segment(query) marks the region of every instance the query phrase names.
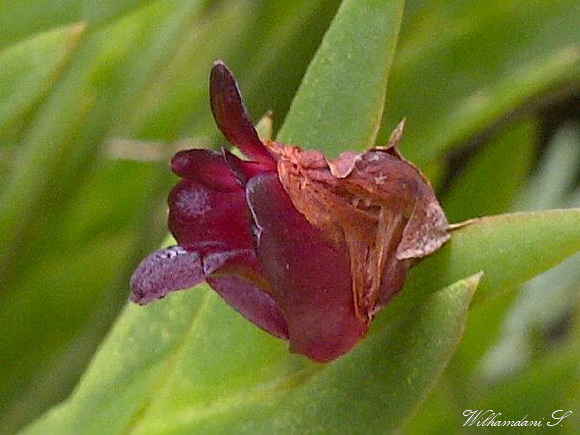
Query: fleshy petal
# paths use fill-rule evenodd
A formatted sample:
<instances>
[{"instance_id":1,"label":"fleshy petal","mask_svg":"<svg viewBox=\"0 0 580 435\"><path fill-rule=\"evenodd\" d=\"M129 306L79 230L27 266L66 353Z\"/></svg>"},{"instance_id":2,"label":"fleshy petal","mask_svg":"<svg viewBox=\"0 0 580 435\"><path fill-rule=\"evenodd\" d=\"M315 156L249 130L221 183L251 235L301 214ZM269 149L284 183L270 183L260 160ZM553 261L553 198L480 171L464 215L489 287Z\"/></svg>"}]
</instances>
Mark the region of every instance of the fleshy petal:
<instances>
[{"instance_id":1,"label":"fleshy petal","mask_svg":"<svg viewBox=\"0 0 580 435\"><path fill-rule=\"evenodd\" d=\"M200 255L196 252L188 252L179 245L166 249L155 251L143 260L133 274L130 283L132 291L131 301L144 305L154 300L163 298L170 292L186 289L202 282L205 278Z\"/></svg>"},{"instance_id":2,"label":"fleshy petal","mask_svg":"<svg viewBox=\"0 0 580 435\"><path fill-rule=\"evenodd\" d=\"M269 164L253 161L245 161L241 159L228 150L223 148L223 156L228 166L238 179L240 183L245 186L248 180L261 173L268 172L276 172L276 164Z\"/></svg>"},{"instance_id":3,"label":"fleshy petal","mask_svg":"<svg viewBox=\"0 0 580 435\"><path fill-rule=\"evenodd\" d=\"M304 354L319 362L330 361L349 351L367 331L368 325L355 315L349 259L345 250L333 245L297 211L280 183L276 174L262 174L250 180L247 186L247 198L256 225L257 251L266 275L274 286L273 295L288 320L290 347L295 352Z\"/></svg>"},{"instance_id":4,"label":"fleshy petal","mask_svg":"<svg viewBox=\"0 0 580 435\"><path fill-rule=\"evenodd\" d=\"M217 190L234 190L239 189L240 185L239 181L226 162L222 153L205 149L191 149L178 152L173 158L171 162L171 166L174 173L181 177L197 181Z\"/></svg>"},{"instance_id":5,"label":"fleshy petal","mask_svg":"<svg viewBox=\"0 0 580 435\"><path fill-rule=\"evenodd\" d=\"M288 339L288 325L274 299L267 293L252 283L237 275L226 275L222 276L210 277L206 280L216 292L231 306L256 325L273 335L280 338Z\"/></svg>"},{"instance_id":6,"label":"fleshy petal","mask_svg":"<svg viewBox=\"0 0 580 435\"><path fill-rule=\"evenodd\" d=\"M222 191L214 190L196 181L186 179L181 181L171 192L169 198L170 211L169 216L169 228L180 245L189 250L197 250L202 253L215 251L215 247L231 249L250 249L253 245L250 227L251 222L244 191L241 187L232 191Z\"/></svg>"},{"instance_id":7,"label":"fleshy petal","mask_svg":"<svg viewBox=\"0 0 580 435\"><path fill-rule=\"evenodd\" d=\"M255 160L265 162L273 162L273 159L262 143L246 110L236 79L226 65L221 61L216 61L210 75L210 102L213 115L218 126L228 141L236 146L248 157Z\"/></svg>"},{"instance_id":8,"label":"fleshy petal","mask_svg":"<svg viewBox=\"0 0 580 435\"><path fill-rule=\"evenodd\" d=\"M288 338L288 328L287 323L273 298L269 293L272 287L268 280L264 277L261 265L253 249L248 249L227 252L221 251L205 255L203 259L203 269L209 285L232 307L258 326L275 336L281 338Z\"/></svg>"},{"instance_id":9,"label":"fleshy petal","mask_svg":"<svg viewBox=\"0 0 580 435\"><path fill-rule=\"evenodd\" d=\"M255 285L268 293L272 293L272 287L269 281L265 278L261 264L257 257L254 249L226 250L217 250L203 256L203 269L206 276L216 277L226 275L237 275L251 282Z\"/></svg>"}]
</instances>

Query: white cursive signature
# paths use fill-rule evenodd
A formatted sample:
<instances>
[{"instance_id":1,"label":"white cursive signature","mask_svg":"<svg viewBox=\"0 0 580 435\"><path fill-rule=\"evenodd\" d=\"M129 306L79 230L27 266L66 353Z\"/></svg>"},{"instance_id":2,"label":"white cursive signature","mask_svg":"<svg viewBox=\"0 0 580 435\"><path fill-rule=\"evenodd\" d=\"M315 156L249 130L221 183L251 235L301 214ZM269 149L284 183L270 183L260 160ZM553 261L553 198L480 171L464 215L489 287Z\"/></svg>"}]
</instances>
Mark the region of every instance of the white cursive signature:
<instances>
[{"instance_id":1,"label":"white cursive signature","mask_svg":"<svg viewBox=\"0 0 580 435\"><path fill-rule=\"evenodd\" d=\"M572 414L572 411L557 410L551 413L551 419L528 420L528 414L518 420L501 420L500 417L502 414L498 412L497 413L492 410L465 410L463 413L464 417L468 417L463 426L517 426L543 426L544 421L547 426L555 426L560 424L562 420Z\"/></svg>"}]
</instances>

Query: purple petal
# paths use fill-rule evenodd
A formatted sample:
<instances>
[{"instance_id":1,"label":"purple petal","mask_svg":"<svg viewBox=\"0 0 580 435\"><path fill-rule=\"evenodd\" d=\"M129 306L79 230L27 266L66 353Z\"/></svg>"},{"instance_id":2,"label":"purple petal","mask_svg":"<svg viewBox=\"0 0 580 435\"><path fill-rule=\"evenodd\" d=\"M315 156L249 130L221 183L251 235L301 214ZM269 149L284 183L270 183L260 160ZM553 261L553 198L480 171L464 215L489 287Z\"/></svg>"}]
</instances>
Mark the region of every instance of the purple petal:
<instances>
[{"instance_id":1,"label":"purple petal","mask_svg":"<svg viewBox=\"0 0 580 435\"><path fill-rule=\"evenodd\" d=\"M144 259L132 275L130 283L132 292L130 300L139 304L144 305L154 300L165 297L167 293L189 288L202 282L205 278L200 256L197 252L188 252L180 246L175 246L170 248L156 251Z\"/></svg>"},{"instance_id":2,"label":"purple petal","mask_svg":"<svg viewBox=\"0 0 580 435\"><path fill-rule=\"evenodd\" d=\"M219 250L206 254L203 258L203 269L205 275L215 277L225 275L237 275L246 279L267 292L271 292L271 284L264 276L262 267L253 248L252 249L226 250Z\"/></svg>"},{"instance_id":3,"label":"purple petal","mask_svg":"<svg viewBox=\"0 0 580 435\"><path fill-rule=\"evenodd\" d=\"M217 152L205 149L191 149L178 152L173 158L171 162L171 166L174 173L184 178L197 181L218 190L234 190L239 189L240 184L235 175L227 164L222 153Z\"/></svg>"},{"instance_id":4,"label":"purple petal","mask_svg":"<svg viewBox=\"0 0 580 435\"><path fill-rule=\"evenodd\" d=\"M264 174L251 179L247 186L247 198L256 225L257 251L266 275L274 287L273 294L288 322L291 349L295 352L304 354L315 360L322 362L334 359L350 350L367 331L368 324L355 315L349 257L344 249L333 245L296 210L275 174Z\"/></svg>"},{"instance_id":5,"label":"purple petal","mask_svg":"<svg viewBox=\"0 0 580 435\"><path fill-rule=\"evenodd\" d=\"M171 292L190 288L205 280L208 273L215 273L207 278L208 284L231 306L259 327L279 338L288 338L288 326L283 316L272 297L265 291L256 285L256 281L269 288L268 282L261 276L260 265L253 251L245 250L234 252L218 252L207 255L202 259L198 252L189 252L178 245L170 248L156 251L143 260L131 278L131 301L144 305L154 300L161 299ZM251 277L255 282L250 281L244 277ZM227 273L238 273L231 276Z\"/></svg>"},{"instance_id":6,"label":"purple petal","mask_svg":"<svg viewBox=\"0 0 580 435\"><path fill-rule=\"evenodd\" d=\"M212 113L219 128L230 143L238 147L248 157L255 160L265 162L273 162L273 158L261 142L244 105L241 94L235 78L231 72L223 62L216 61L210 75L210 100Z\"/></svg>"},{"instance_id":7,"label":"purple petal","mask_svg":"<svg viewBox=\"0 0 580 435\"><path fill-rule=\"evenodd\" d=\"M250 282L239 276L233 275L226 275L222 276L210 277L206 280L216 292L231 306L256 325L273 335L280 338L288 339L288 326L285 319L273 298L267 293Z\"/></svg>"},{"instance_id":8,"label":"purple petal","mask_svg":"<svg viewBox=\"0 0 580 435\"><path fill-rule=\"evenodd\" d=\"M231 171L232 171L244 187L248 180L261 173L268 172L276 172L276 164L266 164L261 162L251 161L244 161L232 153L228 150L224 148L223 151L223 157Z\"/></svg>"},{"instance_id":9,"label":"purple petal","mask_svg":"<svg viewBox=\"0 0 580 435\"><path fill-rule=\"evenodd\" d=\"M261 265L253 249L226 252L216 252L205 256L203 260L204 273L208 276L207 281L227 303L255 324L278 338L288 338L288 328L287 323L275 301L269 293L271 285L264 277Z\"/></svg>"},{"instance_id":10,"label":"purple petal","mask_svg":"<svg viewBox=\"0 0 580 435\"><path fill-rule=\"evenodd\" d=\"M170 211L169 216L169 228L179 244L188 250L196 250L202 253L215 251L218 246L220 250L243 249L252 248L253 244L250 228L251 222L244 192L241 186L232 191L224 191L214 190L196 181L190 180L182 180L171 192L169 198Z\"/></svg>"}]
</instances>

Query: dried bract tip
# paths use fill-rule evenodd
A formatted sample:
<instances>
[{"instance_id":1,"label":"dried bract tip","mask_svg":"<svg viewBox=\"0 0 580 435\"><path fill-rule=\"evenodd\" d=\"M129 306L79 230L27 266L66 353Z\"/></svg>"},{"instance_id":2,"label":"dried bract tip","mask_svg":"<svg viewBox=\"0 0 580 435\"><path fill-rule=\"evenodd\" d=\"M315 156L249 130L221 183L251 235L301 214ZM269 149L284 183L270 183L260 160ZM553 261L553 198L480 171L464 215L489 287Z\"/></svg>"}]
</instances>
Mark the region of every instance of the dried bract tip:
<instances>
[{"instance_id":1,"label":"dried bract tip","mask_svg":"<svg viewBox=\"0 0 580 435\"><path fill-rule=\"evenodd\" d=\"M337 246L344 246L349 254L352 279L352 288L357 315L368 320L401 289L412 259L421 258L433 252L448 240L447 221L429 182L416 167L405 160L395 147L403 133L404 119L395 130L387 147L372 149L363 153L347 152L332 160L315 151L303 151L299 148L276 143L270 145L270 150L278 158L278 172L281 182L298 211L314 226L318 228Z\"/></svg>"}]
</instances>

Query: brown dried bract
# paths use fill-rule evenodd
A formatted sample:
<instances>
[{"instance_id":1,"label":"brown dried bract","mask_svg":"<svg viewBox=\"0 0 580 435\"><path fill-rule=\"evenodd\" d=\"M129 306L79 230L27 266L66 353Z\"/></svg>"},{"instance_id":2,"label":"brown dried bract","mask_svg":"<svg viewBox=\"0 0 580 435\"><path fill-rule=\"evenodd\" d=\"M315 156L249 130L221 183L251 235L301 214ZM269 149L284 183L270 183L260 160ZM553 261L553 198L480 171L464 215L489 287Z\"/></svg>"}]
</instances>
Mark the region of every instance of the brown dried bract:
<instances>
[{"instance_id":1,"label":"brown dried bract","mask_svg":"<svg viewBox=\"0 0 580 435\"><path fill-rule=\"evenodd\" d=\"M350 257L354 301L357 315L367 321L402 288L405 278L413 260L427 256L437 250L449 239L448 222L429 182L417 168L402 157L397 148L404 126L404 120L394 131L387 146L373 148L363 153L345 152L334 160L328 159L320 152L269 141L264 144L278 158L278 171L280 180L298 211L302 213L311 224L319 228L335 243L346 247Z\"/></svg>"}]
</instances>

